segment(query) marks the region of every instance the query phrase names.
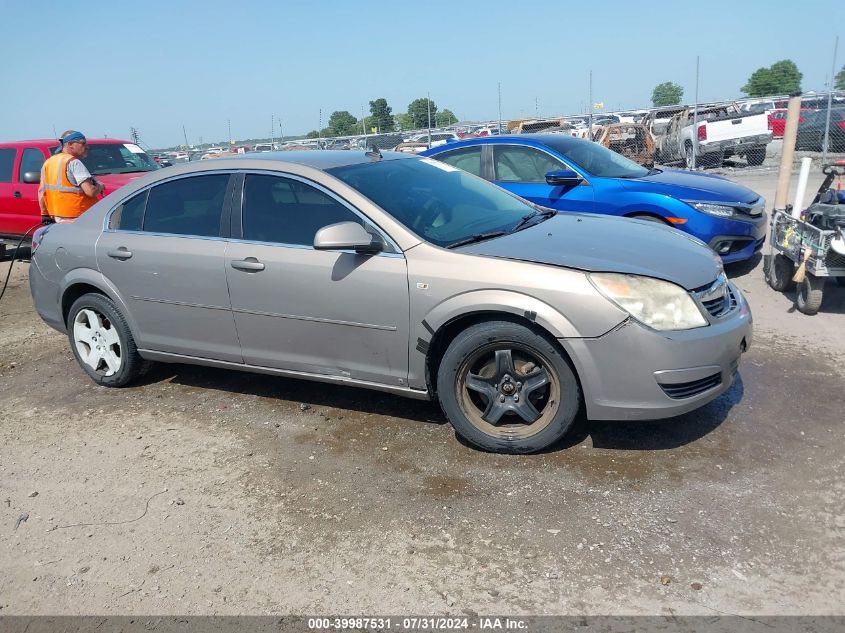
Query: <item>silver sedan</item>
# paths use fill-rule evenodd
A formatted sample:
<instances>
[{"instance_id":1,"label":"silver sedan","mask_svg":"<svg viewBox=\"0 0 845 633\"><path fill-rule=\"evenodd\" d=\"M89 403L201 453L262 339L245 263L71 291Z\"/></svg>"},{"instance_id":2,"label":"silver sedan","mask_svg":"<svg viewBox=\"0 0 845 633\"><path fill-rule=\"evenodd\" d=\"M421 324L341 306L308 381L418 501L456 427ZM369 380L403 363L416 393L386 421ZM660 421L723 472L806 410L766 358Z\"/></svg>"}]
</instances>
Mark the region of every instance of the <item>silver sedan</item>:
<instances>
[{"instance_id":1,"label":"silver sedan","mask_svg":"<svg viewBox=\"0 0 845 633\"><path fill-rule=\"evenodd\" d=\"M467 173L435 161L397 153L325 151L270 153L180 165L144 176L102 200L72 224L45 226L34 235L30 282L36 308L44 321L65 334L81 367L100 385L119 387L130 384L155 361L198 364L370 388L415 398L436 398L458 434L476 446L497 452L524 453L544 449L566 434L581 409L592 419L648 419L673 416L702 406L730 388L741 353L751 343L752 315L740 291L725 278L719 258L701 242L671 229L640 221L595 215L564 214L537 207Z\"/></svg>"}]
</instances>

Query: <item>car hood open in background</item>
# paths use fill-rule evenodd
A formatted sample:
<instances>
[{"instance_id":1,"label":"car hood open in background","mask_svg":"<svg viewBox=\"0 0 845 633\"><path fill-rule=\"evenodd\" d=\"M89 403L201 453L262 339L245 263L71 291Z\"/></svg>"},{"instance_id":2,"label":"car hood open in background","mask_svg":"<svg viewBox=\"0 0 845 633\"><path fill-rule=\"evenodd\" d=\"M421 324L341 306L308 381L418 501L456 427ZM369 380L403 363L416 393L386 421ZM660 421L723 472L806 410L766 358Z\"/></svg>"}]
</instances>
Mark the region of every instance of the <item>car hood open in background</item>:
<instances>
[{"instance_id":1,"label":"car hood open in background","mask_svg":"<svg viewBox=\"0 0 845 633\"><path fill-rule=\"evenodd\" d=\"M650 193L662 194L685 200L692 200L752 204L758 200L759 195L750 189L719 176L679 170L663 170L640 178L628 179L618 179L625 188L632 191L642 191Z\"/></svg>"},{"instance_id":2,"label":"car hood open in background","mask_svg":"<svg viewBox=\"0 0 845 633\"><path fill-rule=\"evenodd\" d=\"M712 283L721 271L721 262L713 251L689 236L675 229L646 221L598 215L564 213L529 228L497 238L459 248L460 252L484 256L512 259L573 268L593 272L616 272L642 275L670 281L690 290Z\"/></svg>"}]
</instances>

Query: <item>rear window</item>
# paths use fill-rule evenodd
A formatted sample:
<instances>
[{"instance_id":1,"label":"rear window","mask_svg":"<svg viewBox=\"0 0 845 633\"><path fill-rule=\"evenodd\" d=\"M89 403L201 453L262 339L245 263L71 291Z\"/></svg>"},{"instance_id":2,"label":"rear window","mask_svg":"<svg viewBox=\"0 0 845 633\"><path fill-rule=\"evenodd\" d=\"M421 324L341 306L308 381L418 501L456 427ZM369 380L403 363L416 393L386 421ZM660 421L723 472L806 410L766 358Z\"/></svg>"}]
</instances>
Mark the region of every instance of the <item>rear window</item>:
<instances>
[{"instance_id":1,"label":"rear window","mask_svg":"<svg viewBox=\"0 0 845 633\"><path fill-rule=\"evenodd\" d=\"M0 182L12 182L12 173L14 161L17 150L14 148L4 148L0 150Z\"/></svg>"}]
</instances>

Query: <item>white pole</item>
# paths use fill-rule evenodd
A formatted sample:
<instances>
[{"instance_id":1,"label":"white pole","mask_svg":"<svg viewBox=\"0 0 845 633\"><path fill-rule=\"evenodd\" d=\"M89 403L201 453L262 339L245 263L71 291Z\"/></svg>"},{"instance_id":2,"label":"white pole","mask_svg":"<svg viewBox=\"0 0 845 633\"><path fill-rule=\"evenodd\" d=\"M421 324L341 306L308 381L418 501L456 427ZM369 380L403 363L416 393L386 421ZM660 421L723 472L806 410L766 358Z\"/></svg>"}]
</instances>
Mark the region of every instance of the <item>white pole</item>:
<instances>
[{"instance_id":1,"label":"white pole","mask_svg":"<svg viewBox=\"0 0 845 633\"><path fill-rule=\"evenodd\" d=\"M822 162L823 164L827 162L827 155L829 147L829 134L832 100L832 95L836 70L836 60L838 49L838 36L836 36L833 57L833 61L830 84L828 86L828 98L825 131L822 148Z\"/></svg>"},{"instance_id":2,"label":"white pole","mask_svg":"<svg viewBox=\"0 0 845 633\"><path fill-rule=\"evenodd\" d=\"M498 130L500 135L502 132L502 124L501 101L501 82L498 82Z\"/></svg>"},{"instance_id":3,"label":"white pole","mask_svg":"<svg viewBox=\"0 0 845 633\"><path fill-rule=\"evenodd\" d=\"M807 187L812 161L808 156L801 159L801 164L796 191L792 211L792 218L800 219L801 213L804 207L804 199Z\"/></svg>"},{"instance_id":4,"label":"white pole","mask_svg":"<svg viewBox=\"0 0 845 633\"><path fill-rule=\"evenodd\" d=\"M699 56L696 57L696 74L695 97L692 138L693 142L693 153L691 169L695 169L697 164L698 142L698 110L697 103L698 105L699 75Z\"/></svg>"}]
</instances>

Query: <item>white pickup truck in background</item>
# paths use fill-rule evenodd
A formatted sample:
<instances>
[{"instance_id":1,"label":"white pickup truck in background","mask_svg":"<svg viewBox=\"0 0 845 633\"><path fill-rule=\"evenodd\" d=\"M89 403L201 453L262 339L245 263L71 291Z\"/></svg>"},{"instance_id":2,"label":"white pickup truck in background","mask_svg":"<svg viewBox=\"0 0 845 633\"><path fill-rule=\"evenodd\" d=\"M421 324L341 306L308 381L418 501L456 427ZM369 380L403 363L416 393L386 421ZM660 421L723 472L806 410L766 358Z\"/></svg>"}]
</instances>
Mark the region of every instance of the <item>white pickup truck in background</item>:
<instances>
[{"instance_id":1,"label":"white pickup truck in background","mask_svg":"<svg viewBox=\"0 0 845 633\"><path fill-rule=\"evenodd\" d=\"M749 166L761 165L765 158L767 145L772 139L772 134L768 127L768 114L742 111L734 104L698 108L697 128L693 129L694 111L692 107L686 107L676 113L670 120L663 135L656 137L656 160L660 163L683 161L687 167L692 167L694 153L696 167L720 166L725 158L732 156L744 156Z\"/></svg>"}]
</instances>

